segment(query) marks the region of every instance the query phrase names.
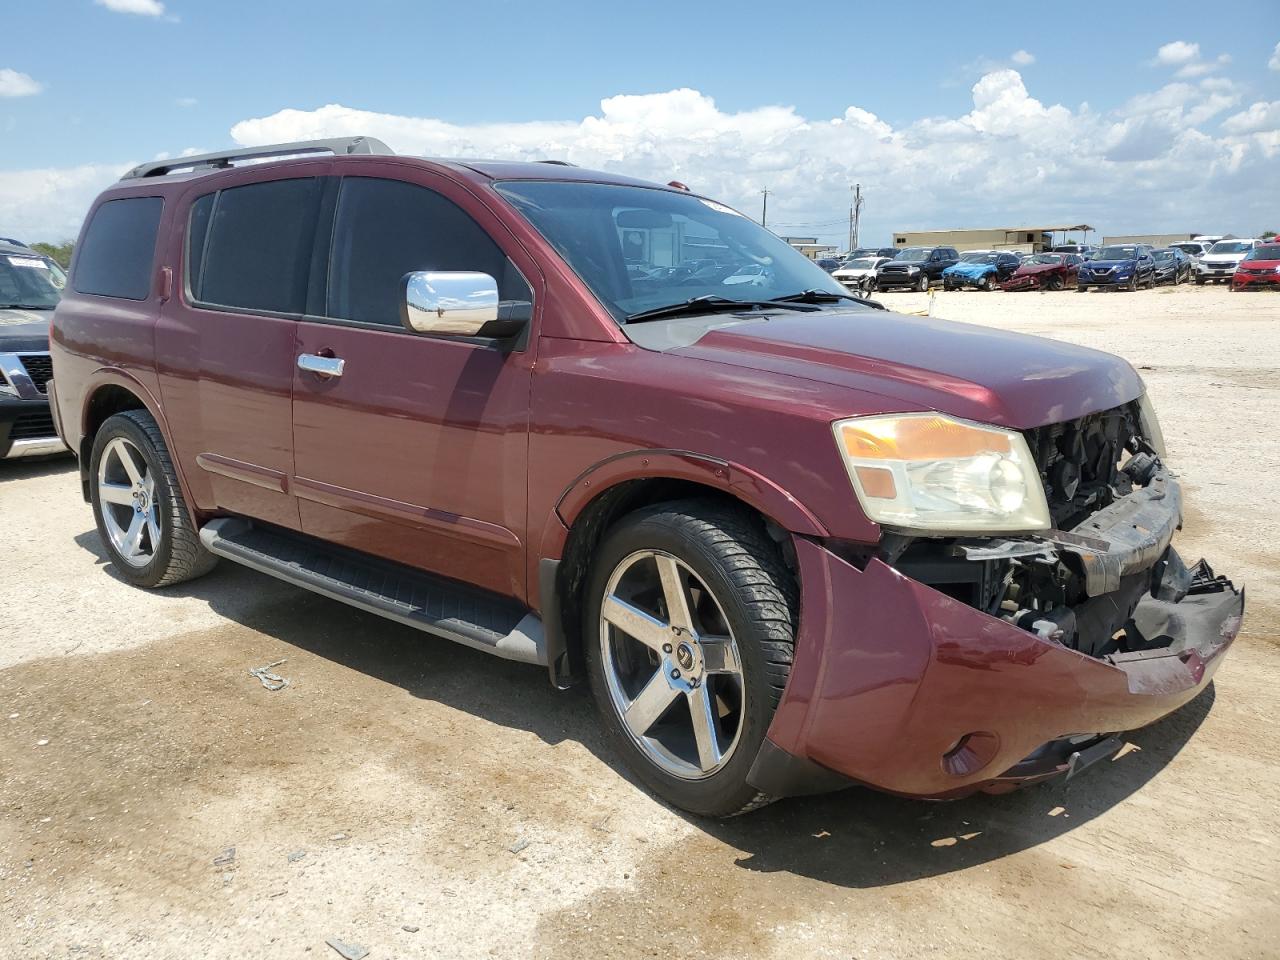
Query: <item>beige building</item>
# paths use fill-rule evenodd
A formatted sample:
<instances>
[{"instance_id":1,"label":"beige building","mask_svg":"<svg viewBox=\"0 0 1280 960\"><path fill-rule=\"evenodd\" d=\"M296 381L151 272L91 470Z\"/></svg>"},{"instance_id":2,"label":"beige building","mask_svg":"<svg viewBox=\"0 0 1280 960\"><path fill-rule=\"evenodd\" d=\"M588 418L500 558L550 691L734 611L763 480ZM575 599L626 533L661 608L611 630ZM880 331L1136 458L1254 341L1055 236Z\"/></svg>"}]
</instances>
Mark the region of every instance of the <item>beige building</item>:
<instances>
[{"instance_id":1,"label":"beige building","mask_svg":"<svg viewBox=\"0 0 1280 960\"><path fill-rule=\"evenodd\" d=\"M1146 244L1159 248L1166 247L1173 243L1196 239L1200 235L1195 233L1181 233L1177 234L1129 235L1103 237L1103 245L1122 244Z\"/></svg>"},{"instance_id":2,"label":"beige building","mask_svg":"<svg viewBox=\"0 0 1280 960\"><path fill-rule=\"evenodd\" d=\"M894 234L894 247L931 246L950 246L962 251L981 249L1009 250L1016 252L1039 252L1050 249L1056 243L1085 242L1077 238L1068 238L1067 234L1087 235L1093 228L1086 224L1065 226L1037 226L979 229L965 229L903 232ZM1062 234L1061 238L1055 239L1055 234Z\"/></svg>"}]
</instances>

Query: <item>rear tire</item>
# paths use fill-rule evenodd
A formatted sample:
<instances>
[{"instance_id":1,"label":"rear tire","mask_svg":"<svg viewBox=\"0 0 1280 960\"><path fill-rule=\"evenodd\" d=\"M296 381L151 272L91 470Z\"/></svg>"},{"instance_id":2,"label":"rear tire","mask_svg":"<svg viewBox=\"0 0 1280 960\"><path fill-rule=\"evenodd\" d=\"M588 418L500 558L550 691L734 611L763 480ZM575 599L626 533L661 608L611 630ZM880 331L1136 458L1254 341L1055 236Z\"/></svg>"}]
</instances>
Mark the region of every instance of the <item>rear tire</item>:
<instances>
[{"instance_id":1,"label":"rear tire","mask_svg":"<svg viewBox=\"0 0 1280 960\"><path fill-rule=\"evenodd\" d=\"M217 558L205 550L186 507L167 446L154 419L144 410L131 410L107 418L95 436L90 460L91 502L99 534L117 573L130 584L146 588L162 587L193 579L212 570Z\"/></svg>"},{"instance_id":2,"label":"rear tire","mask_svg":"<svg viewBox=\"0 0 1280 960\"><path fill-rule=\"evenodd\" d=\"M648 507L624 517L606 535L593 562L584 612L583 634L590 685L610 741L639 779L654 793L677 807L702 816L727 817L753 810L771 800L746 781L790 674L798 607L798 587L760 518L747 510L707 500L689 500Z\"/></svg>"}]
</instances>

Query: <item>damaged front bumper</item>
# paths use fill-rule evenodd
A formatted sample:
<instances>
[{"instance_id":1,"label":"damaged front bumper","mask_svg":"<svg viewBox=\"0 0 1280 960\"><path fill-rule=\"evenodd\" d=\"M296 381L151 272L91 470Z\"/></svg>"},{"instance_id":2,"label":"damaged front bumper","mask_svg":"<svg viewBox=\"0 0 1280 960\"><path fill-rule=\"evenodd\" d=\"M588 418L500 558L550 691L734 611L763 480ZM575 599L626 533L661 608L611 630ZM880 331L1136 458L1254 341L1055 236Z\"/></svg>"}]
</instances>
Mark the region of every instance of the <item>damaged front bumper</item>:
<instances>
[{"instance_id":1,"label":"damaged front bumper","mask_svg":"<svg viewBox=\"0 0 1280 960\"><path fill-rule=\"evenodd\" d=\"M1209 682L1241 626L1245 594L1201 564L1189 571L1169 544L1182 516L1177 480L1161 470L1146 484L1070 531L1002 540L956 541L951 551L963 562L1069 562L1079 566L1088 597L1070 609L1079 650L1063 644L1063 623L1015 617L1006 610L985 612L877 557L857 563L814 541L796 540L803 597L792 675L750 778L759 789L776 796L829 790L852 781L900 794L933 798L959 797L977 791L1000 792L1078 770L1115 753L1121 743L1112 735L1151 724L1196 697Z\"/></svg>"}]
</instances>

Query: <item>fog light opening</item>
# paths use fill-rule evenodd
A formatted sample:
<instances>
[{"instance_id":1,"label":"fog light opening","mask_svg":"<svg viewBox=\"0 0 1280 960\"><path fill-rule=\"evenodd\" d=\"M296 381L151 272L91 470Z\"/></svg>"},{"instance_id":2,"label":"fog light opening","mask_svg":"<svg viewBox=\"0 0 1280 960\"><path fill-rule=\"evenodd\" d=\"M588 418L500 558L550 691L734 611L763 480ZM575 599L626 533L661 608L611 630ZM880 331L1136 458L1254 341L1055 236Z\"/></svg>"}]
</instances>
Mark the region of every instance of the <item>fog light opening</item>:
<instances>
[{"instance_id":1,"label":"fog light opening","mask_svg":"<svg viewBox=\"0 0 1280 960\"><path fill-rule=\"evenodd\" d=\"M941 764L944 771L952 776L963 777L972 775L986 766L994 759L999 747L999 739L992 733L979 731L966 734L956 740L952 746L942 755Z\"/></svg>"}]
</instances>

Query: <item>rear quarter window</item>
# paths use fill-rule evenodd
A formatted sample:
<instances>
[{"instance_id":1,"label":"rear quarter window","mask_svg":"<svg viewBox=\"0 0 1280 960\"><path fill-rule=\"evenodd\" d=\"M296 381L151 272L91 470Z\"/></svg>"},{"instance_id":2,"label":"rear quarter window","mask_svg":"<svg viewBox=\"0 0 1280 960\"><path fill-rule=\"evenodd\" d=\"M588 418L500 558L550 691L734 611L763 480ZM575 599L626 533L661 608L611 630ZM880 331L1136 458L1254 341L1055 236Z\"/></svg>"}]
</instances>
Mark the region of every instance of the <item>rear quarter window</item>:
<instances>
[{"instance_id":1,"label":"rear quarter window","mask_svg":"<svg viewBox=\"0 0 1280 960\"><path fill-rule=\"evenodd\" d=\"M164 202L161 197L138 197L106 201L97 208L75 253L75 264L72 286L78 293L141 301L149 298L158 227Z\"/></svg>"}]
</instances>

